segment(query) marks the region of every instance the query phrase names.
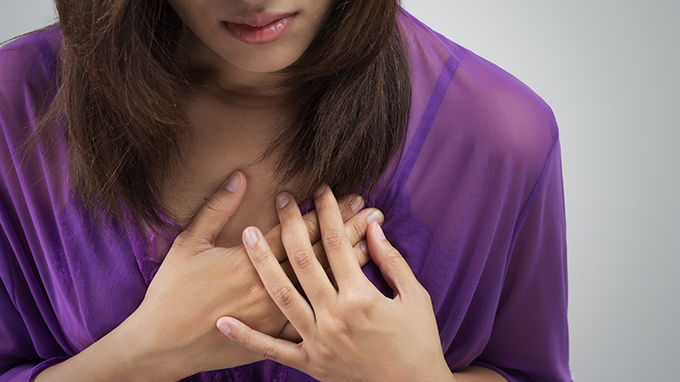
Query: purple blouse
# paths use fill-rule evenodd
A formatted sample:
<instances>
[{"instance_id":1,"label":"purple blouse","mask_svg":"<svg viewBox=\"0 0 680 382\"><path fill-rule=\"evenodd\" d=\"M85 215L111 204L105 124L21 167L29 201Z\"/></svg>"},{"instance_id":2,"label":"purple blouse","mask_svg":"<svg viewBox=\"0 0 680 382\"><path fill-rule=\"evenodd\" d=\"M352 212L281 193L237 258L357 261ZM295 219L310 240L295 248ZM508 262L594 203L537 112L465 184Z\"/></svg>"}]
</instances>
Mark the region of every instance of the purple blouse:
<instances>
[{"instance_id":1,"label":"purple blouse","mask_svg":"<svg viewBox=\"0 0 680 382\"><path fill-rule=\"evenodd\" d=\"M511 381L571 381L568 363L567 288L564 203L557 124L549 107L526 86L499 68L441 36L404 12L401 21L412 68L412 101L406 138L366 203L385 211L385 235L399 249L431 296L446 360L453 371L472 364L492 368ZM0 49L0 381L27 381L42 370L80 352L120 324L140 303L159 263L146 254L157 238L108 218L96 225L82 212L69 190L67 147L63 136L47 154L21 150L43 109L55 96L61 33L54 27L16 40ZM301 372L269 360L230 369L203 373L190 377L186 381L313 381ZM369 262L364 271L382 291L389 291L376 266Z\"/></svg>"}]
</instances>

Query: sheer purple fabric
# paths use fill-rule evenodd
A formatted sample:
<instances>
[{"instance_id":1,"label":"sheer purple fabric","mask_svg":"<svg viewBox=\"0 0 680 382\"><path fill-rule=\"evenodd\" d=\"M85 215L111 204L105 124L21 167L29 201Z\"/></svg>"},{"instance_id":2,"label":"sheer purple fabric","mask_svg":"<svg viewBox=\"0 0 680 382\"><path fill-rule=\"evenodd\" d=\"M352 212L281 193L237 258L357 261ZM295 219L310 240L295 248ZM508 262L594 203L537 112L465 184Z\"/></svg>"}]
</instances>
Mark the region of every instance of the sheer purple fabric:
<instances>
[{"instance_id":1,"label":"sheer purple fabric","mask_svg":"<svg viewBox=\"0 0 680 382\"><path fill-rule=\"evenodd\" d=\"M413 75L412 102L406 139L367 202L386 212L385 234L406 258L418 278L431 295L445 355L452 371L474 364L494 369L511 381L570 381L568 354L565 222L558 130L551 109L527 87L497 67L434 32L404 12L401 22L410 56ZM111 219L95 224L84 214L69 191L66 145L63 136L47 154L21 149L34 128L36 118L55 95L60 32L55 28L31 34L4 46L0 52L0 233L0 381L27 381L39 371L76 354L120 324L139 305L159 263L146 254L163 240L126 227ZM186 379L193 381L312 381L306 374L269 361L265 361L232 369L203 373ZM364 271L385 294L391 293L374 264L369 263Z\"/></svg>"}]
</instances>

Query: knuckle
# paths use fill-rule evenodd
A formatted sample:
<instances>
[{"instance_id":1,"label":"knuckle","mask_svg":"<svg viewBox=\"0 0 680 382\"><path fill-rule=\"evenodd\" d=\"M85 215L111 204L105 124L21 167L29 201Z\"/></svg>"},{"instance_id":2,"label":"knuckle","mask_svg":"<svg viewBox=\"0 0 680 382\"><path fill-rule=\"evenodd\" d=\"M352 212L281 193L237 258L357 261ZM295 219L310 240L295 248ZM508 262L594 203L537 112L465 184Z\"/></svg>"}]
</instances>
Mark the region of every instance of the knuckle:
<instances>
[{"instance_id":1,"label":"knuckle","mask_svg":"<svg viewBox=\"0 0 680 382\"><path fill-rule=\"evenodd\" d=\"M390 248L384 255L385 258L391 262L396 262L402 260L402 257L399 251L393 247L390 247Z\"/></svg>"},{"instance_id":2,"label":"knuckle","mask_svg":"<svg viewBox=\"0 0 680 382\"><path fill-rule=\"evenodd\" d=\"M344 309L353 313L351 318L357 322L366 320L370 321L374 315L375 309L377 305L376 301L362 293L352 293L346 295L343 304Z\"/></svg>"},{"instance_id":3,"label":"knuckle","mask_svg":"<svg viewBox=\"0 0 680 382\"><path fill-rule=\"evenodd\" d=\"M271 257L269 253L265 250L263 250L259 249L254 251L251 256L253 263L261 264L263 265L268 264L270 260L271 262Z\"/></svg>"},{"instance_id":4,"label":"knuckle","mask_svg":"<svg viewBox=\"0 0 680 382\"><path fill-rule=\"evenodd\" d=\"M363 294L357 293L348 293L346 296L346 304L353 310L361 312L365 311L369 307L372 305L370 303L367 299Z\"/></svg>"},{"instance_id":5,"label":"knuckle","mask_svg":"<svg viewBox=\"0 0 680 382\"><path fill-rule=\"evenodd\" d=\"M331 315L328 320L329 329L334 335L338 335L342 336L350 334L350 328L346 320L336 315ZM330 348L326 350L331 351Z\"/></svg>"},{"instance_id":6,"label":"knuckle","mask_svg":"<svg viewBox=\"0 0 680 382\"><path fill-rule=\"evenodd\" d=\"M277 350L274 346L270 344L267 344L262 347L260 354L266 359L268 359L274 361L278 360L278 354Z\"/></svg>"},{"instance_id":7,"label":"knuckle","mask_svg":"<svg viewBox=\"0 0 680 382\"><path fill-rule=\"evenodd\" d=\"M345 242L345 237L344 232L341 232L335 229L329 229L324 232L322 237L324 248L328 251L338 251L344 248Z\"/></svg>"},{"instance_id":8,"label":"knuckle","mask_svg":"<svg viewBox=\"0 0 680 382\"><path fill-rule=\"evenodd\" d=\"M255 339L252 334L248 333L242 333L240 340L240 344L246 348L251 350L259 354L265 358L272 360L277 360L278 354L276 349L273 344L265 343L259 343Z\"/></svg>"},{"instance_id":9,"label":"knuckle","mask_svg":"<svg viewBox=\"0 0 680 382\"><path fill-rule=\"evenodd\" d=\"M285 284L277 287L273 291L273 298L278 302L281 307L285 307L289 306L293 303L294 299L294 295L295 291L290 285Z\"/></svg>"},{"instance_id":10,"label":"knuckle","mask_svg":"<svg viewBox=\"0 0 680 382\"><path fill-rule=\"evenodd\" d=\"M302 269L307 269L311 267L312 263L310 254L308 250L304 248L299 248L290 252L289 254L289 259L290 263L295 267L293 268Z\"/></svg>"},{"instance_id":11,"label":"knuckle","mask_svg":"<svg viewBox=\"0 0 680 382\"><path fill-rule=\"evenodd\" d=\"M225 202L220 198L214 195L212 195L205 201L204 206L205 210L209 212L217 213L222 212L225 206Z\"/></svg>"},{"instance_id":12,"label":"knuckle","mask_svg":"<svg viewBox=\"0 0 680 382\"><path fill-rule=\"evenodd\" d=\"M349 239L352 244L358 243L361 239L365 237L367 228L367 224L365 224L365 221L354 221L357 219L353 219L348 221L345 225L346 232Z\"/></svg>"},{"instance_id":13,"label":"knuckle","mask_svg":"<svg viewBox=\"0 0 680 382\"><path fill-rule=\"evenodd\" d=\"M183 231L176 237L173 243L173 247L177 249L185 249L191 246L198 241L195 233L191 231Z\"/></svg>"}]
</instances>

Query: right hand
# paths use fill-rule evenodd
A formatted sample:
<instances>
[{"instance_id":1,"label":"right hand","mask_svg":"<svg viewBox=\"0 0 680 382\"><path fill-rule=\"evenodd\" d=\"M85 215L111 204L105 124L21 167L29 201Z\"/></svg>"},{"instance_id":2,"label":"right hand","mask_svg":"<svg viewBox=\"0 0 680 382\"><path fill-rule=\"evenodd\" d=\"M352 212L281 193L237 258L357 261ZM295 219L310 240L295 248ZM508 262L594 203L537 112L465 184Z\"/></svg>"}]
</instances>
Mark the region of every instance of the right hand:
<instances>
[{"instance_id":1,"label":"right hand","mask_svg":"<svg viewBox=\"0 0 680 382\"><path fill-rule=\"evenodd\" d=\"M295 340L298 335L269 296L242 245L230 248L215 247L215 239L240 205L246 190L245 175L236 171L226 184L232 184L231 191L223 186L207 201L184 232L177 237L149 287L141 306L117 329L138 363L139 370L147 370L156 379L178 380L198 372L234 367L263 359L228 339L215 327L216 320L223 316L232 316L260 331L271 335ZM364 206L362 201L353 196L340 201L345 228L354 246L362 246L368 222L377 219L382 223L382 214L374 209L366 209L356 213ZM286 254L280 239L280 225L264 236L282 265L286 270ZM305 215L312 243L319 241L319 230L315 211ZM322 246L319 242L315 250L322 263L327 264ZM364 252L356 251L365 254L357 260L362 266L370 259ZM293 272L288 275L295 281Z\"/></svg>"}]
</instances>

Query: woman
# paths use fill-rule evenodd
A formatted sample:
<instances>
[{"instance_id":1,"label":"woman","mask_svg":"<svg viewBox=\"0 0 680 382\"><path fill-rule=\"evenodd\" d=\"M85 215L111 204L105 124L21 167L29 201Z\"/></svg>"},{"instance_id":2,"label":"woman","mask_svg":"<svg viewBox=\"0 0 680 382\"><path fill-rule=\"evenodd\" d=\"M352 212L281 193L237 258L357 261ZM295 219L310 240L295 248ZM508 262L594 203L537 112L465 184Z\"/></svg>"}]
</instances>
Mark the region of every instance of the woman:
<instances>
[{"instance_id":1,"label":"woman","mask_svg":"<svg viewBox=\"0 0 680 382\"><path fill-rule=\"evenodd\" d=\"M57 0L60 24L10 43L1 52L0 113L2 120L2 227L0 372L5 380L354 380L570 380L568 367L564 217L558 137L552 112L537 96L510 75L428 29L389 0L213 1L103 1Z\"/></svg>"}]
</instances>

